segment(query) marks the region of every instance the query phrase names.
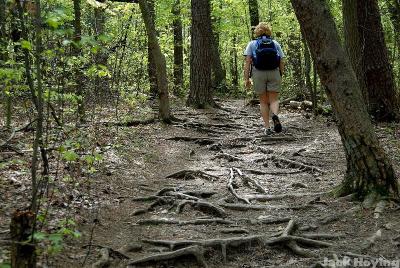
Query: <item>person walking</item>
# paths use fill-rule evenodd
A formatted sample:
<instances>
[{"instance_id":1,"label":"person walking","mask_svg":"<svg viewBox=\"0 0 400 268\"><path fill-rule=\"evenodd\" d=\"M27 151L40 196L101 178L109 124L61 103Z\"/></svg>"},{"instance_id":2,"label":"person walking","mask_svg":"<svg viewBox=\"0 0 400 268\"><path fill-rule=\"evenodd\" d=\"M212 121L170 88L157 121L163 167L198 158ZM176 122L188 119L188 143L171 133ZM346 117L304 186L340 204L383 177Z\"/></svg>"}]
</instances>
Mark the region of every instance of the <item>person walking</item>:
<instances>
[{"instance_id":1,"label":"person walking","mask_svg":"<svg viewBox=\"0 0 400 268\"><path fill-rule=\"evenodd\" d=\"M284 61L285 55L282 50L281 46L277 41L272 38L272 30L270 25L265 22L261 22L254 28L254 34L256 39L249 42L244 52L245 59L244 68L244 81L246 89L249 90L253 81L253 87L256 94L259 95L260 103L260 110L264 123L264 133L268 135L273 134L274 131L278 133L282 131L282 126L278 116L279 108L279 92L281 88L281 83L284 70ZM272 115L273 131L270 127L270 111ZM250 72L252 75L252 82L250 79ZM251 64L254 67L251 71Z\"/></svg>"}]
</instances>

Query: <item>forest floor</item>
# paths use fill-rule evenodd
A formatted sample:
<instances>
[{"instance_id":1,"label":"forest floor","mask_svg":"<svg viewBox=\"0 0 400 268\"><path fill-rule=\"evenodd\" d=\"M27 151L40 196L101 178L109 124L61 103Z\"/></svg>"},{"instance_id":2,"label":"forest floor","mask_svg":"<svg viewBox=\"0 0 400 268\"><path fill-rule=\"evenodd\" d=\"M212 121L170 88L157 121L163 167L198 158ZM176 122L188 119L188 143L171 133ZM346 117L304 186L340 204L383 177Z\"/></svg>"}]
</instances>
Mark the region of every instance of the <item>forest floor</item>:
<instances>
[{"instance_id":1,"label":"forest floor","mask_svg":"<svg viewBox=\"0 0 400 268\"><path fill-rule=\"evenodd\" d=\"M95 174L75 172L78 179L70 181L60 179L52 184L56 190L49 198L48 222L43 231L49 232L57 230L56 223L65 218L73 219L82 236L76 239L64 238L61 254L43 253L40 261L41 267L125 267L129 264L133 267L200 267L204 266L225 268L288 267L342 267L340 261L349 262L349 267L400 267L400 210L398 205L390 203L377 219L373 209L347 198L336 199L328 192L340 183L344 175L346 163L339 134L331 117L311 117L307 111L282 109L280 117L285 129L283 133L270 136L263 136L258 107L245 106L243 101L221 101L224 110L195 110L180 107L174 110L174 115L187 121L166 125L158 122L130 127L112 127L101 124L96 126L96 142L104 157ZM0 175L0 240L7 240L11 213L16 209L26 206L29 195L29 157L15 156L3 148ZM377 135L393 161L396 171L400 171L400 124L381 124L376 127ZM9 249L0 243L0 261L7 261ZM163 261L133 264L138 260L149 256ZM64 167L71 174L76 165ZM372 266L377 260L381 266Z\"/></svg>"}]
</instances>

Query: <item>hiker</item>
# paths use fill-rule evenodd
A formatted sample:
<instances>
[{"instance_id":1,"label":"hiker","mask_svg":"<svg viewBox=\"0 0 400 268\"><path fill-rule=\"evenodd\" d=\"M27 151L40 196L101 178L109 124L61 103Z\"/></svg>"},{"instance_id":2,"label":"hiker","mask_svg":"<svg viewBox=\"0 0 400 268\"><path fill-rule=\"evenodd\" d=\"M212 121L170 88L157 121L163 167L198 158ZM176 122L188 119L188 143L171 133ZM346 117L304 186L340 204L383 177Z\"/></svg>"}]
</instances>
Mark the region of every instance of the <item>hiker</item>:
<instances>
[{"instance_id":1,"label":"hiker","mask_svg":"<svg viewBox=\"0 0 400 268\"><path fill-rule=\"evenodd\" d=\"M259 95L260 103L260 110L264 123L264 133L268 135L272 134L274 131L278 133L282 131L282 126L278 117L279 105L278 97L281 86L281 79L284 72L284 54L279 43L271 38L272 33L271 26L265 22L261 22L254 28L254 34L256 39L249 42L244 53L245 58L244 71L244 80L246 89L250 89L252 83L253 81L254 92ZM272 119L274 126L273 130L271 129L269 120L270 116L270 110L272 114ZM250 75L251 65L253 65L252 74L252 81L250 79Z\"/></svg>"}]
</instances>

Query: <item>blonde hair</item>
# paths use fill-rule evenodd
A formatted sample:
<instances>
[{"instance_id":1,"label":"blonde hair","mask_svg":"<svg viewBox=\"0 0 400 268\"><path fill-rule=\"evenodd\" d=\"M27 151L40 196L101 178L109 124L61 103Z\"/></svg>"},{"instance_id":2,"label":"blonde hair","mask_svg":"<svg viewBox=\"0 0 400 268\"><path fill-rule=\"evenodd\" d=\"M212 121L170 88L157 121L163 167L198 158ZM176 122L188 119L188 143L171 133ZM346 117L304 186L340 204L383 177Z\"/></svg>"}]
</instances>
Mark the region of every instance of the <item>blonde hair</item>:
<instances>
[{"instance_id":1,"label":"blonde hair","mask_svg":"<svg viewBox=\"0 0 400 268\"><path fill-rule=\"evenodd\" d=\"M255 27L254 32L255 37L259 37L265 35L271 36L272 34L272 29L270 25L268 23L264 22L261 22Z\"/></svg>"}]
</instances>

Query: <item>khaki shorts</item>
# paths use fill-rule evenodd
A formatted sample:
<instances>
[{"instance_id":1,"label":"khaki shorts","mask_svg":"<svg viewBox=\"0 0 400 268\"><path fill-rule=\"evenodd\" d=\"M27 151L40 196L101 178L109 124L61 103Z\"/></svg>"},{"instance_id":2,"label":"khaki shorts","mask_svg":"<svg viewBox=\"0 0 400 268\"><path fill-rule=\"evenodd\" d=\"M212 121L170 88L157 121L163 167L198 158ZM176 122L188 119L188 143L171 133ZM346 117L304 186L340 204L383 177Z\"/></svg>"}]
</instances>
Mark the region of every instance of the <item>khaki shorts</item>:
<instances>
[{"instance_id":1,"label":"khaki shorts","mask_svg":"<svg viewBox=\"0 0 400 268\"><path fill-rule=\"evenodd\" d=\"M255 93L260 94L261 94L267 91L278 92L280 91L281 86L281 82L282 80L280 75L279 68L278 68L274 70L258 70L255 68L253 68L252 77L253 84Z\"/></svg>"}]
</instances>

